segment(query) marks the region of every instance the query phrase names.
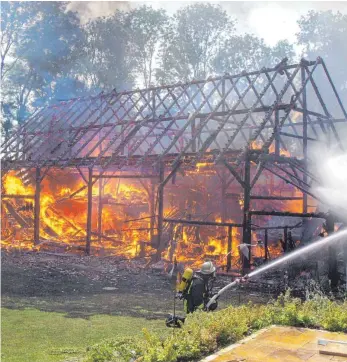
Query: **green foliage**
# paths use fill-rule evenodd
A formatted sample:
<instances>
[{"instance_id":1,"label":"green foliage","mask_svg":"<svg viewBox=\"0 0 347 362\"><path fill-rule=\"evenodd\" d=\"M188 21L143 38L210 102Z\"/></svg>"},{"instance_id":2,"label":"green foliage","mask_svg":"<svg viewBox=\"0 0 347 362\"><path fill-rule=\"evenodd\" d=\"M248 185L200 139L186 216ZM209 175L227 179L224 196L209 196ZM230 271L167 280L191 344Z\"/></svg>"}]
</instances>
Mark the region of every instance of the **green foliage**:
<instances>
[{"instance_id":1,"label":"green foliage","mask_svg":"<svg viewBox=\"0 0 347 362\"><path fill-rule=\"evenodd\" d=\"M201 79L205 78L214 71L213 62L218 51L223 44L224 40L232 34L235 29L234 22L222 8L221 6L207 3L197 3L183 7L174 14L162 40L160 45L158 61L159 65L156 74L158 81L165 83L193 79Z\"/></svg>"},{"instance_id":2,"label":"green foliage","mask_svg":"<svg viewBox=\"0 0 347 362\"><path fill-rule=\"evenodd\" d=\"M335 12L331 10L325 11L317 11L311 10L298 20L299 31L297 34L297 44L301 46L307 58L313 59L319 56L323 58L329 70L331 76L343 100L347 96L347 73L345 65L347 54L346 40L347 22L347 15L339 12Z\"/></svg>"},{"instance_id":3,"label":"green foliage","mask_svg":"<svg viewBox=\"0 0 347 362\"><path fill-rule=\"evenodd\" d=\"M212 352L227 344L233 343L256 330L272 325L280 325L304 327L321 328L332 331L347 332L347 301L341 302L334 301L324 296L318 294L310 297L307 301L303 302L299 299L291 297L289 291L267 305L254 305L250 303L239 307L231 307L212 313L208 313L199 311L187 317L184 327L164 338L154 333L144 330L142 339L132 340L129 346L107 342L99 344L88 352L87 362L99 362L114 361L114 355L118 357L117 361L158 362L192 361ZM136 354L131 355L130 351L135 351Z\"/></svg>"},{"instance_id":4,"label":"green foliage","mask_svg":"<svg viewBox=\"0 0 347 362\"><path fill-rule=\"evenodd\" d=\"M105 340L100 343L95 345L90 348L86 362L107 362L112 361L123 362L127 362L132 359L138 357L141 351L140 345L133 338L127 337L126 338L112 339Z\"/></svg>"}]
</instances>

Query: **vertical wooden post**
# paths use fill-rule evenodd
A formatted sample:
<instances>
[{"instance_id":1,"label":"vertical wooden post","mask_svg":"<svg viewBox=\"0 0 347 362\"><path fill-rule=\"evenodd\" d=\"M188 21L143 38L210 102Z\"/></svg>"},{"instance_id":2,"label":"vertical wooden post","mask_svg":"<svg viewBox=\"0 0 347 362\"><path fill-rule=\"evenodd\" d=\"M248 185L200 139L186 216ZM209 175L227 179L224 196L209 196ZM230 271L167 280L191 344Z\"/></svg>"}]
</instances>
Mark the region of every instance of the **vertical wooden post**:
<instances>
[{"instance_id":1,"label":"vertical wooden post","mask_svg":"<svg viewBox=\"0 0 347 362\"><path fill-rule=\"evenodd\" d=\"M227 216L226 199L226 184L225 173L225 169L223 169L223 172L221 180L221 209L222 207L221 214L221 221L224 222L225 222Z\"/></svg>"},{"instance_id":2,"label":"vertical wooden post","mask_svg":"<svg viewBox=\"0 0 347 362\"><path fill-rule=\"evenodd\" d=\"M246 273L250 270L251 256L251 215L249 214L250 204L250 194L251 190L250 183L250 156L248 150L245 159L245 165L244 188L244 199L243 222L243 243L249 244L249 257L248 259L244 257L243 259L242 272Z\"/></svg>"},{"instance_id":3,"label":"vertical wooden post","mask_svg":"<svg viewBox=\"0 0 347 362\"><path fill-rule=\"evenodd\" d=\"M196 127L195 123L195 119L193 119L191 123L191 128L192 140L195 135L195 131ZM194 139L192 143L192 152L196 153L196 139Z\"/></svg>"},{"instance_id":4,"label":"vertical wooden post","mask_svg":"<svg viewBox=\"0 0 347 362\"><path fill-rule=\"evenodd\" d=\"M153 88L152 93L152 118L155 119L156 117L156 103L155 99L156 95L156 92Z\"/></svg>"},{"instance_id":5,"label":"vertical wooden post","mask_svg":"<svg viewBox=\"0 0 347 362\"><path fill-rule=\"evenodd\" d=\"M279 111L277 108L275 111L275 153L276 155L280 155L280 147L279 128L278 130L279 124Z\"/></svg>"},{"instance_id":6,"label":"vertical wooden post","mask_svg":"<svg viewBox=\"0 0 347 362\"><path fill-rule=\"evenodd\" d=\"M158 196L158 234L157 232L158 237L158 241L157 258L160 259L163 246L163 240L162 234L163 228L164 206L164 183L163 185L164 179L164 164L165 163L161 162L159 168L159 175Z\"/></svg>"},{"instance_id":7,"label":"vertical wooden post","mask_svg":"<svg viewBox=\"0 0 347 362\"><path fill-rule=\"evenodd\" d=\"M288 228L286 227L284 227L284 238L285 252L288 252L289 251L288 238Z\"/></svg>"},{"instance_id":8,"label":"vertical wooden post","mask_svg":"<svg viewBox=\"0 0 347 362\"><path fill-rule=\"evenodd\" d=\"M201 133L202 132L200 132L197 138L198 144L197 149L199 150L202 144ZM199 118L198 123L198 129L201 124L201 118ZM195 123L195 120L194 121Z\"/></svg>"},{"instance_id":9,"label":"vertical wooden post","mask_svg":"<svg viewBox=\"0 0 347 362\"><path fill-rule=\"evenodd\" d=\"M265 261L269 260L268 259L268 229L265 229L264 243L265 255Z\"/></svg>"},{"instance_id":10,"label":"vertical wooden post","mask_svg":"<svg viewBox=\"0 0 347 362\"><path fill-rule=\"evenodd\" d=\"M222 93L223 101L222 106L222 110L224 113L226 109L226 105L225 90L225 78L223 78L222 83Z\"/></svg>"},{"instance_id":11,"label":"vertical wooden post","mask_svg":"<svg viewBox=\"0 0 347 362\"><path fill-rule=\"evenodd\" d=\"M155 184L153 179L151 179L151 183L150 196L149 204L150 222L150 241L152 244L153 239L155 223Z\"/></svg>"},{"instance_id":12,"label":"vertical wooden post","mask_svg":"<svg viewBox=\"0 0 347 362\"><path fill-rule=\"evenodd\" d=\"M34 216L34 245L38 244L40 240L40 203L41 183L40 168L36 168L36 172L35 195Z\"/></svg>"},{"instance_id":13,"label":"vertical wooden post","mask_svg":"<svg viewBox=\"0 0 347 362\"><path fill-rule=\"evenodd\" d=\"M232 226L228 226L228 236L227 255L227 271L229 271L231 270L232 252Z\"/></svg>"},{"instance_id":14,"label":"vertical wooden post","mask_svg":"<svg viewBox=\"0 0 347 362\"><path fill-rule=\"evenodd\" d=\"M303 149L304 167L303 182L307 184L307 173L306 175L307 167L307 147L308 143L307 134L307 100L306 87L305 87L302 94L303 100ZM303 193L303 213L307 213L308 205L307 207L308 202L308 198L306 193ZM305 82L305 71L304 67L301 67L301 80L303 86Z\"/></svg>"},{"instance_id":15,"label":"vertical wooden post","mask_svg":"<svg viewBox=\"0 0 347 362\"><path fill-rule=\"evenodd\" d=\"M93 174L93 170L91 166L89 169L88 167L88 194L87 215L87 225L86 246L86 254L90 256L91 237L92 217L92 190L93 182L92 178Z\"/></svg>"},{"instance_id":16,"label":"vertical wooden post","mask_svg":"<svg viewBox=\"0 0 347 362\"><path fill-rule=\"evenodd\" d=\"M99 186L98 205L98 242L101 243L102 239L101 237L102 233L102 215L103 203L102 199L103 195L103 182L102 178L99 178Z\"/></svg>"}]
</instances>

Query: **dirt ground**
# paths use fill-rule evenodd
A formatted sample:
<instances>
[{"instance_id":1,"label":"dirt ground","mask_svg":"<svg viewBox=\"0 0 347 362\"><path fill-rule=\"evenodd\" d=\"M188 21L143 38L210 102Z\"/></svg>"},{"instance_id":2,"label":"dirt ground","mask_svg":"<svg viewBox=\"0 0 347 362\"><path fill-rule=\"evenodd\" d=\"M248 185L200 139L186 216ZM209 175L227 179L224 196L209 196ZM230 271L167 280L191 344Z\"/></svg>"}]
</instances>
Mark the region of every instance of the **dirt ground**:
<instances>
[{"instance_id":1,"label":"dirt ground","mask_svg":"<svg viewBox=\"0 0 347 362\"><path fill-rule=\"evenodd\" d=\"M133 260L121 260L115 257L94 257L62 255L57 255L46 253L9 252L1 251L1 279L2 307L18 309L30 307L45 311L65 312L69 317L79 317L86 318L94 314L128 315L137 317L156 318L165 318L173 309L174 286L167 273L161 268L152 268L144 269L145 261ZM220 302L221 307L226 306L231 303L235 305L245 303L251 300L255 302L266 302L272 295L239 289L225 295ZM222 287L231 281L229 277L219 277L216 286ZM178 302L177 310L182 313L182 302Z\"/></svg>"}]
</instances>

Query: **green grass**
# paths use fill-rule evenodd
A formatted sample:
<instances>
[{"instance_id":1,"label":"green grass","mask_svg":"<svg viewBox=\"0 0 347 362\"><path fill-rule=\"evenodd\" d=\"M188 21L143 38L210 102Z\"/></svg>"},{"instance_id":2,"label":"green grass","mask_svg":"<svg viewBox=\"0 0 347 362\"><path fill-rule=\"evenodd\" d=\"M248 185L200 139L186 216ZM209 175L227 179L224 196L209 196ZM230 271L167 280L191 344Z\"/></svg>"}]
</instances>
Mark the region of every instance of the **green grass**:
<instances>
[{"instance_id":1,"label":"green grass","mask_svg":"<svg viewBox=\"0 0 347 362\"><path fill-rule=\"evenodd\" d=\"M153 331L168 333L163 320L147 320L143 318L138 318L122 316L98 315L91 316L88 320L80 318L66 318L63 313L44 312L33 309L15 310L1 308L1 332L2 336L1 347L1 360L5 362L49 362L62 361L75 356L79 356L85 352L87 346L95 344L106 338L129 336L138 336L142 334L142 328L145 327Z\"/></svg>"}]
</instances>

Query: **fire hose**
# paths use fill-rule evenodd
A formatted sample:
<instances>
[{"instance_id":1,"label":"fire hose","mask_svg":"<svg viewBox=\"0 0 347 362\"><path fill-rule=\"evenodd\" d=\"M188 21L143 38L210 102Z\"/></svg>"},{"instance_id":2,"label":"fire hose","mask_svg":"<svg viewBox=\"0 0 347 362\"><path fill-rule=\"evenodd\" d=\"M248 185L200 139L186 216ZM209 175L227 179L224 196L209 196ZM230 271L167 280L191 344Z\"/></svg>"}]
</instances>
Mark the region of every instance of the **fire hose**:
<instances>
[{"instance_id":1,"label":"fire hose","mask_svg":"<svg viewBox=\"0 0 347 362\"><path fill-rule=\"evenodd\" d=\"M206 309L209 310L210 306L219 298L221 294L235 286L239 285L244 279L248 279L248 275L246 275L246 276L242 278L238 278L234 281L230 283L224 287L215 294L209 301L206 306Z\"/></svg>"}]
</instances>

